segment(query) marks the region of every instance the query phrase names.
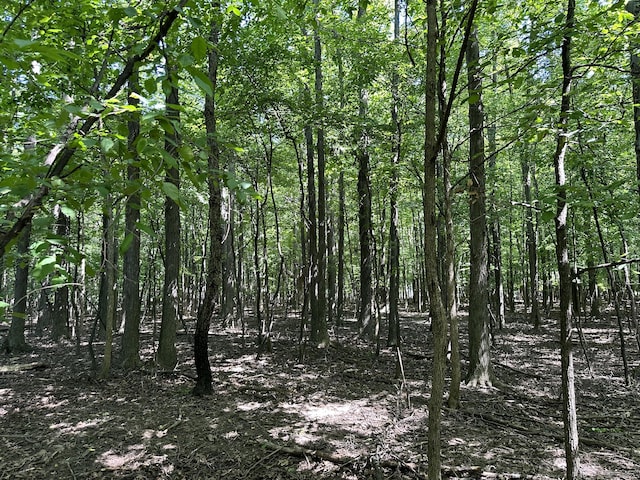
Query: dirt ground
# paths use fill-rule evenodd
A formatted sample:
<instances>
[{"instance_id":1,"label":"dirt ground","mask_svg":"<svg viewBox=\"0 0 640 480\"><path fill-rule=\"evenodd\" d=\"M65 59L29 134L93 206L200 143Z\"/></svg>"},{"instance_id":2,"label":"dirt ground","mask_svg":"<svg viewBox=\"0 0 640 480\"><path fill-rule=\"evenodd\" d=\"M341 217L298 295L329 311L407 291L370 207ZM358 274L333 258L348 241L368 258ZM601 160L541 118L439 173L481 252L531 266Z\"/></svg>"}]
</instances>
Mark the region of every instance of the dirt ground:
<instances>
[{"instance_id":1,"label":"dirt ground","mask_svg":"<svg viewBox=\"0 0 640 480\"><path fill-rule=\"evenodd\" d=\"M304 362L298 362L297 318L278 319L275 326L273 353L257 360L251 327L244 338L238 331L213 331L209 340L215 395L199 399L190 395L194 373L189 334L179 335L179 365L174 373L154 370L152 335L143 336L145 367L130 374L115 368L109 381L95 381L86 347L78 357L71 342L55 345L29 335L33 353L17 356L0 356L0 479L81 479L104 478L141 479L426 479L427 412L431 357L429 325L426 315L404 313L403 318L405 383L395 379L396 359L392 350L383 348L377 359L371 346L356 338L353 322L333 332L334 343L329 349L308 351ZM443 412L442 454L443 477L465 479L562 479L563 460L559 354L556 321L546 320L541 331L535 333L522 316L512 316L504 330L496 331L492 355L499 389L462 389L462 408ZM583 326L589 370L582 347L577 343L575 354L582 473L586 479L612 479L635 480L640 478L640 388L624 384L617 327L605 320ZM639 355L634 337L627 336L627 354L637 378Z\"/></svg>"}]
</instances>

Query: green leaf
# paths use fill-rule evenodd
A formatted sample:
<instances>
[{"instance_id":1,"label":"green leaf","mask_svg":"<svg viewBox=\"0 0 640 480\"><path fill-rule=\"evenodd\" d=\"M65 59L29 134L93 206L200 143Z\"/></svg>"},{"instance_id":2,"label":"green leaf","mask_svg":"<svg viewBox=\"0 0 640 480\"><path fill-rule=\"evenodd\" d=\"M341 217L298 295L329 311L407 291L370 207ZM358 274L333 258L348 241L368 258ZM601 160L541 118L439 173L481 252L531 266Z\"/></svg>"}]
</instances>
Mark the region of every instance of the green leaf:
<instances>
[{"instance_id":1,"label":"green leaf","mask_svg":"<svg viewBox=\"0 0 640 480\"><path fill-rule=\"evenodd\" d=\"M104 153L108 153L114 146L114 142L111 138L106 137L102 139L100 143L102 152Z\"/></svg>"},{"instance_id":2,"label":"green leaf","mask_svg":"<svg viewBox=\"0 0 640 480\"><path fill-rule=\"evenodd\" d=\"M137 15L137 10L134 8L130 6L125 8L124 7L124 12L127 16L132 17L138 16Z\"/></svg>"},{"instance_id":3,"label":"green leaf","mask_svg":"<svg viewBox=\"0 0 640 480\"><path fill-rule=\"evenodd\" d=\"M149 77L151 78L147 78L144 82L144 87L147 92L151 95L157 92L157 82L155 78Z\"/></svg>"},{"instance_id":4,"label":"green leaf","mask_svg":"<svg viewBox=\"0 0 640 480\"><path fill-rule=\"evenodd\" d=\"M213 95L213 85L211 81L204 72L198 69L191 67L186 67L187 70L191 75L197 85L207 96L212 97Z\"/></svg>"},{"instance_id":5,"label":"green leaf","mask_svg":"<svg viewBox=\"0 0 640 480\"><path fill-rule=\"evenodd\" d=\"M66 205L63 205L60 207L63 214L71 219L75 219L77 214L76 210L73 209Z\"/></svg>"},{"instance_id":6,"label":"green leaf","mask_svg":"<svg viewBox=\"0 0 640 480\"><path fill-rule=\"evenodd\" d=\"M178 187L172 183L168 182L163 182L162 187L162 189L166 196L177 203L180 199L180 192Z\"/></svg>"},{"instance_id":7,"label":"green leaf","mask_svg":"<svg viewBox=\"0 0 640 480\"><path fill-rule=\"evenodd\" d=\"M119 252L121 255L125 253L130 247L134 239L134 233L130 233L125 236L119 247Z\"/></svg>"},{"instance_id":8,"label":"green leaf","mask_svg":"<svg viewBox=\"0 0 640 480\"><path fill-rule=\"evenodd\" d=\"M208 49L208 44L206 40L201 36L199 36L194 38L191 44L190 48L196 60L201 60L206 56Z\"/></svg>"},{"instance_id":9,"label":"green leaf","mask_svg":"<svg viewBox=\"0 0 640 480\"><path fill-rule=\"evenodd\" d=\"M178 150L180 157L184 160L189 162L193 160L194 158L194 153L192 149L189 145L182 145Z\"/></svg>"}]
</instances>

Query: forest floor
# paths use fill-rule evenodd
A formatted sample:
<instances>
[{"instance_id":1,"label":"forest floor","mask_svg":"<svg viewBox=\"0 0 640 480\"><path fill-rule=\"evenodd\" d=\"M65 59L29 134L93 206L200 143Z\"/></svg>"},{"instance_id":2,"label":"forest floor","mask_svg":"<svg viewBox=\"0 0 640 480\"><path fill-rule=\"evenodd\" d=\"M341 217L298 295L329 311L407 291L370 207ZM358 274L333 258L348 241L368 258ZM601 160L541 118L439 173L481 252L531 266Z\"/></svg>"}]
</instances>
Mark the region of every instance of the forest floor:
<instances>
[{"instance_id":1,"label":"forest floor","mask_svg":"<svg viewBox=\"0 0 640 480\"><path fill-rule=\"evenodd\" d=\"M274 327L273 353L256 359L253 328L244 338L239 332L218 329L209 336L215 395L199 399L190 394L195 374L189 334L179 335L179 363L174 373L154 370L152 335L143 336L146 367L130 373L114 368L110 380L98 381L92 373L86 345L78 357L71 342L56 344L28 335L34 351L20 356L0 356L0 479L80 479L103 478L142 479L426 479L427 413L432 343L426 314L405 313L402 318L405 383L395 379L396 359L393 350L382 348L376 359L372 346L358 339L353 322L335 332L331 348L308 351L304 362L298 361L297 318L278 319ZM496 332L492 353L499 388L482 389L462 387L462 408L443 411L442 444L443 477L465 479L562 479L564 464L560 394L560 372L557 321L547 319L539 332L534 332L522 315L510 316L506 328ZM575 358L582 473L586 479L640 479L640 388L625 386L616 325L604 320L584 324L585 347L592 371L587 366L584 351L576 344ZM635 338L627 337L627 354L637 375L639 355Z\"/></svg>"}]
</instances>

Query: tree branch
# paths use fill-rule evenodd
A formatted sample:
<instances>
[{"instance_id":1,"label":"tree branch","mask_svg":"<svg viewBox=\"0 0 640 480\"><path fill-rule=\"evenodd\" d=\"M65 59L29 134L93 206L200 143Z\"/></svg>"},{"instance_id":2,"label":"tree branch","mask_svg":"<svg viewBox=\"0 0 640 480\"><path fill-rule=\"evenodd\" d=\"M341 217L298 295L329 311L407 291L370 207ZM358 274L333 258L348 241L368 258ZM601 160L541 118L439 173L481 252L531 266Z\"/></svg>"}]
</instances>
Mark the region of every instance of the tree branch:
<instances>
[{"instance_id":1,"label":"tree branch","mask_svg":"<svg viewBox=\"0 0 640 480\"><path fill-rule=\"evenodd\" d=\"M141 53L131 56L104 99L107 100L116 96L133 73L135 64L144 60L149 56L167 34L178 16L180 11L186 4L188 0L180 0L178 4L174 9L164 12L159 18L159 27L157 32L150 40L146 47ZM14 223L8 231L0 232L0 260L4 256L7 246L15 239L25 226L33 217L47 195L50 188L45 181L35 194L30 196L21 215ZM65 144L55 145L47 156L51 161L50 167L43 180L45 180L60 176L77 149L73 142L74 135L68 135L71 141L65 140ZM72 132L82 137L86 136L98 120L104 109L92 111L78 129L72 123Z\"/></svg>"}]
</instances>

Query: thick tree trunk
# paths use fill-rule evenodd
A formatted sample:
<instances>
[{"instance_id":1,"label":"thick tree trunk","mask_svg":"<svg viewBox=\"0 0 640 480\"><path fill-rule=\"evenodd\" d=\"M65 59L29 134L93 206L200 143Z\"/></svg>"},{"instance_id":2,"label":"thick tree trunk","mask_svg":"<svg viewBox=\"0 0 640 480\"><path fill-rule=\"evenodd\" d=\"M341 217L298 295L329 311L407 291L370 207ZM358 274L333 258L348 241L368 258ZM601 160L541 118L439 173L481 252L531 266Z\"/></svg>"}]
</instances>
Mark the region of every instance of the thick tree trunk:
<instances>
[{"instance_id":1,"label":"thick tree trunk","mask_svg":"<svg viewBox=\"0 0 640 480\"><path fill-rule=\"evenodd\" d=\"M127 180L134 190L127 199L125 209L125 242L130 242L124 253L123 268L123 297L124 319L124 331L122 339L121 362L124 369L135 369L140 363L139 347L140 335L139 331L141 316L140 287L140 231L138 224L140 217L141 200L140 193L140 171L135 144L140 132L140 116L138 112L132 112L128 122L128 148L129 156L127 170ZM139 100L135 94L139 92L138 73L136 68L129 81L129 92L128 103L136 108L139 104Z\"/></svg>"},{"instance_id":2,"label":"thick tree trunk","mask_svg":"<svg viewBox=\"0 0 640 480\"><path fill-rule=\"evenodd\" d=\"M471 238L470 261L469 336L469 368L466 383L473 385L491 385L492 381L488 305L488 256L486 214L485 162L484 139L483 135L484 117L482 98L482 82L478 39L474 26L467 49L467 62L469 95L470 159L470 184L469 188L470 206L470 230Z\"/></svg>"},{"instance_id":3,"label":"thick tree trunk","mask_svg":"<svg viewBox=\"0 0 640 480\"><path fill-rule=\"evenodd\" d=\"M568 148L568 124L570 109L570 92L572 80L571 61L571 43L574 26L575 0L568 0L564 33L561 52L563 77L562 88L562 97L559 118L556 150L554 155L557 207L555 220L556 234L556 254L558 267L560 291L560 336L561 350L563 417L566 464L566 479L573 480L580 478L579 465L579 445L577 423L572 342L573 332L571 302L572 289L567 236L567 223L568 211L566 186L565 159Z\"/></svg>"},{"instance_id":4,"label":"thick tree trunk","mask_svg":"<svg viewBox=\"0 0 640 480\"><path fill-rule=\"evenodd\" d=\"M177 363L176 334L180 308L179 279L181 242L180 237L181 228L180 221L180 207L174 199L167 195L165 199L165 257L165 270L162 303L162 319L157 356L157 362L160 367L167 370L172 370ZM177 150L178 138L177 129L175 132L166 132L165 151L176 160L176 166L167 166L165 183L174 187L175 191L179 191L180 185L179 169L177 165ZM171 85L166 99L168 119L173 122L176 128L179 121L179 111L171 106L179 104L177 77L174 70L167 59L168 80Z\"/></svg>"},{"instance_id":5,"label":"thick tree trunk","mask_svg":"<svg viewBox=\"0 0 640 480\"><path fill-rule=\"evenodd\" d=\"M208 338L210 323L215 311L215 306L221 287L222 233L221 208L221 191L219 178L215 176L220 167L219 154L219 146L217 140L217 127L215 95L217 83L219 56L217 47L220 34L218 20L214 19L211 26L209 40L211 45L208 55L208 77L212 85L213 95L205 97L204 117L207 136L208 162L209 173L208 178L208 218L210 235L207 266L206 285L204 298L198 309L196 328L194 336L194 356L197 378L193 391L194 395L209 395L213 393L212 377L208 353ZM213 13L218 16L220 8L219 2L213 2Z\"/></svg>"}]
</instances>

